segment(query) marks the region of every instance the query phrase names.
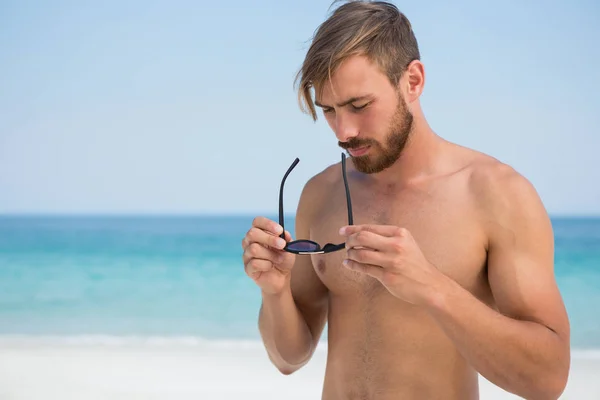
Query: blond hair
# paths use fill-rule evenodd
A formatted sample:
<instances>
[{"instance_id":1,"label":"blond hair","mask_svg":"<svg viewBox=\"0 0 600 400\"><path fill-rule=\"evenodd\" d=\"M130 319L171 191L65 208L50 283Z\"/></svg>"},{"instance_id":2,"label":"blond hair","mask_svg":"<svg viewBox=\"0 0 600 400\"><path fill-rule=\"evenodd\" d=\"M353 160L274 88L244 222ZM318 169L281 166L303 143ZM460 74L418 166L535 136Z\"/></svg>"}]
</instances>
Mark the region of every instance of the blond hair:
<instances>
[{"instance_id":1,"label":"blond hair","mask_svg":"<svg viewBox=\"0 0 600 400\"><path fill-rule=\"evenodd\" d=\"M392 84L396 85L409 63L420 58L418 44L409 20L392 4L382 1L373 1L355 0L346 2L335 10L317 29L303 63L294 82L298 90L298 101L303 112L310 114L316 122L317 116L310 89L319 90L326 81L330 81L332 75L344 60L355 55L364 55L384 72Z\"/></svg>"}]
</instances>

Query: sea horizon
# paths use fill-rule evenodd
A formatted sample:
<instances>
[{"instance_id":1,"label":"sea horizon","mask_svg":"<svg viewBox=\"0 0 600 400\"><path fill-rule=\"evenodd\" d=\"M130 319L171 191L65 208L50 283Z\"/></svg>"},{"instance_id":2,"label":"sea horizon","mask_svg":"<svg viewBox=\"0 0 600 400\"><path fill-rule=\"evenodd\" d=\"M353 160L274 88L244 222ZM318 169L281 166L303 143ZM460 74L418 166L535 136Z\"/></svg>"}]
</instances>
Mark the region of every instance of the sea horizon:
<instances>
[{"instance_id":1,"label":"sea horizon","mask_svg":"<svg viewBox=\"0 0 600 400\"><path fill-rule=\"evenodd\" d=\"M0 214L0 343L24 344L33 341L80 345L85 344L116 345L131 344L160 345L165 343L188 346L215 345L261 347L257 319L260 302L259 290L243 272L241 257L241 240L255 214L248 213L210 214L96 214ZM600 352L600 321L595 317L600 301L600 216L551 215L556 239L555 267L557 279L572 324L572 349L577 356L596 357ZM286 229L294 231L293 213L286 213ZM320 342L326 346L326 330Z\"/></svg>"},{"instance_id":2,"label":"sea horizon","mask_svg":"<svg viewBox=\"0 0 600 400\"><path fill-rule=\"evenodd\" d=\"M275 210L262 212L258 211L211 211L206 211L109 211L18 211L0 212L0 218L7 217L243 217L266 216L277 217L279 213ZM549 218L583 218L600 219L600 213L594 213L556 212L554 213L548 212ZM296 213L291 211L284 211L284 216L295 216Z\"/></svg>"}]
</instances>

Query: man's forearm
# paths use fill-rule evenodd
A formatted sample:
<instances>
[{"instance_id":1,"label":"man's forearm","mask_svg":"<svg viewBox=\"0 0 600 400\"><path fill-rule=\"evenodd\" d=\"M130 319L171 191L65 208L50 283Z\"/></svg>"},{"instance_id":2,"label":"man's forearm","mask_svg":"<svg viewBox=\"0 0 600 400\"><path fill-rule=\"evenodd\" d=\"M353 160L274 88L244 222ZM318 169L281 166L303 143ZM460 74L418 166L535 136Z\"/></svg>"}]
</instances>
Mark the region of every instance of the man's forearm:
<instances>
[{"instance_id":1,"label":"man's forearm","mask_svg":"<svg viewBox=\"0 0 600 400\"><path fill-rule=\"evenodd\" d=\"M550 329L536 322L517 320L505 316L490 308L455 282L448 278L443 280L440 289L427 306L429 312L453 342L464 357L485 378L508 391L529 399L544 399L557 398L564 389L569 367L569 355L563 339Z\"/></svg>"},{"instance_id":2,"label":"man's forearm","mask_svg":"<svg viewBox=\"0 0 600 400\"><path fill-rule=\"evenodd\" d=\"M267 351L271 360L282 373L290 374L302 366L308 361L313 350L313 340L312 335L306 322L295 303L290 290L287 290L278 295L269 295L262 293L262 304L259 315L259 329Z\"/></svg>"}]
</instances>

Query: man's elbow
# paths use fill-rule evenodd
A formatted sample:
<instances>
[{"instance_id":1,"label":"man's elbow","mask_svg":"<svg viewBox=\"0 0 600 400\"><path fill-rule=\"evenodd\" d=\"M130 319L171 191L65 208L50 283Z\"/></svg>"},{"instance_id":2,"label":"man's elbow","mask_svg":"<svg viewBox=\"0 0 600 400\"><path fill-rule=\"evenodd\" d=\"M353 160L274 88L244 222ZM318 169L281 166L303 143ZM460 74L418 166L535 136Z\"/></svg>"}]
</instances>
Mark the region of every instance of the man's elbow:
<instances>
[{"instance_id":1,"label":"man's elbow","mask_svg":"<svg viewBox=\"0 0 600 400\"><path fill-rule=\"evenodd\" d=\"M288 376L294 373L299 370L307 364L308 360L306 360L302 362L303 363L292 365L294 364L280 363L274 363L275 366L280 373L284 375Z\"/></svg>"},{"instance_id":2,"label":"man's elbow","mask_svg":"<svg viewBox=\"0 0 600 400\"><path fill-rule=\"evenodd\" d=\"M549 382L546 380L543 387L539 387L536 391L532 391L530 395L525 395L527 399L536 400L558 400L562 395L565 389L566 385L561 383Z\"/></svg>"},{"instance_id":3,"label":"man's elbow","mask_svg":"<svg viewBox=\"0 0 600 400\"><path fill-rule=\"evenodd\" d=\"M569 369L568 367L562 368L558 371L544 374L538 377L535 383L530 384L531 392L526 394L526 398L536 400L556 400L560 398L565 390L567 385L569 373Z\"/></svg>"},{"instance_id":4,"label":"man's elbow","mask_svg":"<svg viewBox=\"0 0 600 400\"><path fill-rule=\"evenodd\" d=\"M288 376L299 370L303 366L292 366L287 365L283 366L277 366L278 371L282 374Z\"/></svg>"},{"instance_id":5,"label":"man's elbow","mask_svg":"<svg viewBox=\"0 0 600 400\"><path fill-rule=\"evenodd\" d=\"M551 357L545 359L545 361L538 361L536 371L530 382L530 386L534 390L526 398L545 400L555 400L560 398L563 394L567 386L570 372L571 362L570 348L568 340L561 340L561 345L556 348L554 352L547 354Z\"/></svg>"},{"instance_id":6,"label":"man's elbow","mask_svg":"<svg viewBox=\"0 0 600 400\"><path fill-rule=\"evenodd\" d=\"M292 374L300 369L307 364L311 357L311 353L300 362L293 364L285 360L285 358L280 356L275 356L269 353L269 358L271 362L277 369L280 373L287 376Z\"/></svg>"},{"instance_id":7,"label":"man's elbow","mask_svg":"<svg viewBox=\"0 0 600 400\"><path fill-rule=\"evenodd\" d=\"M555 400L560 398L566 388L568 380L568 368L566 371L556 375L552 378L547 381L544 399L549 399Z\"/></svg>"}]
</instances>

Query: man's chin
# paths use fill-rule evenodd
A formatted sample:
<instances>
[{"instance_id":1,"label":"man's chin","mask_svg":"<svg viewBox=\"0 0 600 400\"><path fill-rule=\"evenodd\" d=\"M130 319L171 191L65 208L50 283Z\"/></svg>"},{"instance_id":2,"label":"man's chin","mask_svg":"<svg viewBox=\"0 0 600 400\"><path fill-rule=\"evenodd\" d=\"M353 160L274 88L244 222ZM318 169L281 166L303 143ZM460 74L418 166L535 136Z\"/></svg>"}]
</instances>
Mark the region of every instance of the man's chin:
<instances>
[{"instance_id":1,"label":"man's chin","mask_svg":"<svg viewBox=\"0 0 600 400\"><path fill-rule=\"evenodd\" d=\"M398 157L396 157L393 159L382 157L375 157L371 154L367 155L361 156L351 156L351 159L356 170L362 173L367 174L375 174L383 171L387 169L393 165L397 161Z\"/></svg>"},{"instance_id":2,"label":"man's chin","mask_svg":"<svg viewBox=\"0 0 600 400\"><path fill-rule=\"evenodd\" d=\"M351 156L354 166L356 170L362 173L369 174L373 174L379 172L383 170L379 164L369 156Z\"/></svg>"}]
</instances>

